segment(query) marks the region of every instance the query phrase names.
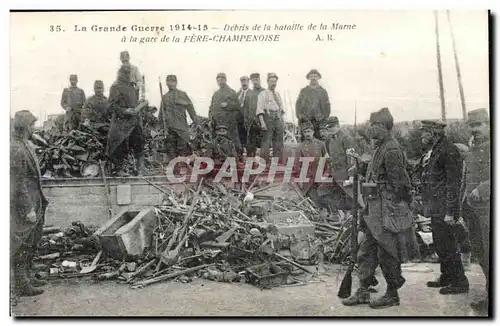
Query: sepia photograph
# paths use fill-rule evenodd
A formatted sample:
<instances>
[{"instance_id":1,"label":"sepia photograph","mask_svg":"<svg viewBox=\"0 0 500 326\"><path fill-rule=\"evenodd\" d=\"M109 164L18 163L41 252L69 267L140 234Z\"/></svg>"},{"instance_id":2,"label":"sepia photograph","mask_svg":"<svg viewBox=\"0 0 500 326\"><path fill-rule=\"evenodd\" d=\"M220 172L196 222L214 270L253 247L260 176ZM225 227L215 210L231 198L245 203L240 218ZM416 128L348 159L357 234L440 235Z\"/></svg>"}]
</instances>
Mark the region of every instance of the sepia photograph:
<instances>
[{"instance_id":1,"label":"sepia photograph","mask_svg":"<svg viewBox=\"0 0 500 326\"><path fill-rule=\"evenodd\" d=\"M492 147L490 71L492 13L487 10L457 9L415 10L266 10L10 11L10 74L10 317L196 317L493 317L490 276L491 155Z\"/></svg>"}]
</instances>

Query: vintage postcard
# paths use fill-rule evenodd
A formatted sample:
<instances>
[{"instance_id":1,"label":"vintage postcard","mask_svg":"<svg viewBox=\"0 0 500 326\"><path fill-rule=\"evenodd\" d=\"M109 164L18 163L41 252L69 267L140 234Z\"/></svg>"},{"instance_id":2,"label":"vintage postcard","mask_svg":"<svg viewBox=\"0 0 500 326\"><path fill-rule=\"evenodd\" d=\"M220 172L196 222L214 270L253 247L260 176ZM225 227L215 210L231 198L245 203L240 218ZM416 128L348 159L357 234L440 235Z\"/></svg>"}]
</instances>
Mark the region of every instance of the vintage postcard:
<instances>
[{"instance_id":1,"label":"vintage postcard","mask_svg":"<svg viewBox=\"0 0 500 326\"><path fill-rule=\"evenodd\" d=\"M187 10L181 11L10 11L10 275L12 316L365 316L490 316L490 216L491 150L489 60L490 14L487 10L279 11Z\"/></svg>"}]
</instances>

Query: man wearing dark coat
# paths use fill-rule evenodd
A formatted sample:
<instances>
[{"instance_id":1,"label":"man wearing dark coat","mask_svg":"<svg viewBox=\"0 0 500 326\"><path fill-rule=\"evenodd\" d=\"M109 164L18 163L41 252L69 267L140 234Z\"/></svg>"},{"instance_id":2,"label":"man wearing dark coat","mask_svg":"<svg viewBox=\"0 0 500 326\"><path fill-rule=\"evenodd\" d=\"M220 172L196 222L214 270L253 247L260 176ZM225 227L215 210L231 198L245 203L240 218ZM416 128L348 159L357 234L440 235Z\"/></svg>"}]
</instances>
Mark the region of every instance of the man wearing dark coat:
<instances>
[{"instance_id":1,"label":"man wearing dark coat","mask_svg":"<svg viewBox=\"0 0 500 326\"><path fill-rule=\"evenodd\" d=\"M212 98L209 110L209 117L212 121L216 129L217 124L222 124L226 126L228 130L228 136L233 140L238 152L241 152L241 145L238 133L238 124L237 120L240 112L240 103L236 92L227 85L227 78L225 73L219 73L216 78L219 89L214 94Z\"/></svg>"},{"instance_id":2,"label":"man wearing dark coat","mask_svg":"<svg viewBox=\"0 0 500 326\"><path fill-rule=\"evenodd\" d=\"M92 122L104 123L109 121L108 106L108 100L104 94L104 83L100 80L96 80L94 83L94 90L95 94L89 97L85 102L82 114L82 120L88 120Z\"/></svg>"},{"instance_id":3,"label":"man wearing dark coat","mask_svg":"<svg viewBox=\"0 0 500 326\"><path fill-rule=\"evenodd\" d=\"M490 236L491 184L491 160L490 123L488 113L485 108L469 111L467 124L473 136L472 137L469 155L466 160L466 178L465 199L463 205L463 216L468 225L473 249L473 256L478 257L481 266L486 279L486 297L470 304L473 308L482 312L487 312L489 307L489 272L490 250Z\"/></svg>"},{"instance_id":4,"label":"man wearing dark coat","mask_svg":"<svg viewBox=\"0 0 500 326\"><path fill-rule=\"evenodd\" d=\"M399 305L398 289L402 287L405 282L401 269L401 265L404 254L405 239L410 236L413 219L409 209L411 184L405 168L406 164L406 159L401 147L392 135L393 118L388 109L384 108L370 115L370 133L376 142L376 149L373 158L368 165L364 183L362 187L367 208L367 212L361 217L361 224L366 236L359 249L358 256L360 286L352 296L343 300L343 304L347 306L368 303L373 308L382 308ZM387 284L386 293L380 298L370 301L369 287L373 281L375 270L379 264Z\"/></svg>"},{"instance_id":5,"label":"man wearing dark coat","mask_svg":"<svg viewBox=\"0 0 500 326\"><path fill-rule=\"evenodd\" d=\"M137 174L142 175L144 167L144 149L145 143L144 134L142 128L142 121L141 114L133 109L138 105L137 93L130 81L130 74L131 70L129 65L124 65L119 69L117 82L110 88L109 105L109 109L112 114L111 124L108 136L106 153L111 159L115 166L115 171L118 176L127 176L128 174L124 169L124 164L128 155L129 149L132 149L135 155Z\"/></svg>"},{"instance_id":6,"label":"man wearing dark coat","mask_svg":"<svg viewBox=\"0 0 500 326\"><path fill-rule=\"evenodd\" d=\"M249 83L249 79L247 76L243 76L240 78L241 86L240 90L237 92L238 100L240 104L240 111L237 116L238 128L238 133L242 148L246 148L247 142L247 131L245 123L244 114L247 110L248 102L248 96L250 92Z\"/></svg>"},{"instance_id":7,"label":"man wearing dark coat","mask_svg":"<svg viewBox=\"0 0 500 326\"><path fill-rule=\"evenodd\" d=\"M38 279L34 276L32 268L34 256L39 242L42 236L46 209L48 202L42 190L40 169L35 154L28 143L28 139L31 135L36 119L29 110L16 112L14 120L14 132L10 146L10 197L11 267L14 280L14 288L17 295L24 296L34 296L44 292L39 287L45 285L44 281Z\"/></svg>"},{"instance_id":8,"label":"man wearing dark coat","mask_svg":"<svg viewBox=\"0 0 500 326\"><path fill-rule=\"evenodd\" d=\"M61 107L66 111L65 118L65 122L64 126L65 130L70 130L77 129L81 121L81 112L83 107L86 100L85 94L83 90L77 87L78 81L78 75L72 74L69 79L70 79L70 87L64 89L62 94L61 101Z\"/></svg>"},{"instance_id":9,"label":"man wearing dark coat","mask_svg":"<svg viewBox=\"0 0 500 326\"><path fill-rule=\"evenodd\" d=\"M256 114L258 102L258 97L261 92L266 89L261 86L260 73L252 73L250 77L253 87L248 93L246 99L244 115L244 119L247 132L247 141L246 143L247 157L255 157L257 148L261 146L260 145L262 140L262 132L260 127L260 123L258 119Z\"/></svg>"},{"instance_id":10,"label":"man wearing dark coat","mask_svg":"<svg viewBox=\"0 0 500 326\"><path fill-rule=\"evenodd\" d=\"M441 275L436 281L427 282L427 287L440 288L439 294L453 294L464 293L469 290L469 284L463 266L453 229L454 224L460 219L460 192L462 167L463 163L458 149L445 135L444 129L446 124L438 121L424 120L422 124L422 143L432 146L423 159L422 186L422 197L424 209L424 215L431 218L431 225L435 249L439 258Z\"/></svg>"},{"instance_id":11,"label":"man wearing dark coat","mask_svg":"<svg viewBox=\"0 0 500 326\"><path fill-rule=\"evenodd\" d=\"M309 85L301 89L296 102L296 114L298 121L303 121L307 120L313 123L315 130L314 137L319 138L320 137L319 132L319 126L320 122L329 117L331 112L331 107L328 93L318 82L322 75L316 69L312 69L305 77L310 81Z\"/></svg>"},{"instance_id":12,"label":"man wearing dark coat","mask_svg":"<svg viewBox=\"0 0 500 326\"><path fill-rule=\"evenodd\" d=\"M164 117L167 124L168 134L166 138L166 146L168 162L178 156L184 156L188 155L188 150L191 142L189 128L186 117L186 112L188 113L192 121L196 124L198 120L194 106L187 93L177 88L177 77L174 75L168 75L166 79L167 86L169 90L162 98L162 103L161 110L159 114L159 120L164 122L163 117Z\"/></svg>"}]
</instances>

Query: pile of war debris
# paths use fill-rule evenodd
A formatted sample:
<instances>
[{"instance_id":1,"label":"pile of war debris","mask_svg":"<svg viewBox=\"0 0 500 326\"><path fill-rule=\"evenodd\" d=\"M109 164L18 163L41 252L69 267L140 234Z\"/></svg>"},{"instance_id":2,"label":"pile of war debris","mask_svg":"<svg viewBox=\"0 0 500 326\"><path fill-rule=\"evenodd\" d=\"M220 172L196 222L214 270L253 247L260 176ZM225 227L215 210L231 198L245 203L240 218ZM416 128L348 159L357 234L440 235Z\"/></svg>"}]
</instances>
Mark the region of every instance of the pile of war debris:
<instances>
[{"instance_id":1,"label":"pile of war debris","mask_svg":"<svg viewBox=\"0 0 500 326\"><path fill-rule=\"evenodd\" d=\"M350 217L344 217L342 222L333 217L325 217L319 220L319 214L308 199L302 198L298 203L286 198L262 195L270 186L248 188L243 192L223 185L200 180L199 184L186 187L185 191L180 193L156 185L165 195L162 205L136 212L128 211L121 213L96 230L76 222L67 230L63 232L56 228L46 228L44 236L39 246L39 256L36 261L39 273L49 279L69 278L91 276L98 281L114 279L129 284L133 287L143 287L160 281L176 279L187 283L195 276L222 282L246 282L265 288L297 282L296 275L306 272L313 273L303 265L316 265L322 262L343 263L349 253Z\"/></svg>"}]
</instances>

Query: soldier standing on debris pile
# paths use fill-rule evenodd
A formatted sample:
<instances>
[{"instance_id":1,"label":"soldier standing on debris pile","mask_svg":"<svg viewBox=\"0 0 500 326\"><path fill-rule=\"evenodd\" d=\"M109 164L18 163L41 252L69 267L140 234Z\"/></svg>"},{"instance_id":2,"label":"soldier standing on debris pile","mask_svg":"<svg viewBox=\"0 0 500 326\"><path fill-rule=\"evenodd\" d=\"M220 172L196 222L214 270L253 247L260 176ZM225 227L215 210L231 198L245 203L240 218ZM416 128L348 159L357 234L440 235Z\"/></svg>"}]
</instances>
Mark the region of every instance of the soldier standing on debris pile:
<instances>
[{"instance_id":1,"label":"soldier standing on debris pile","mask_svg":"<svg viewBox=\"0 0 500 326\"><path fill-rule=\"evenodd\" d=\"M142 175L144 167L144 151L145 141L142 129L142 119L140 113L133 111L138 104L137 94L130 81L130 66L124 65L119 69L118 78L111 88L109 99L110 104L109 109L112 114L111 124L108 136L106 152L107 156L110 157L115 167L115 172L117 176L127 176L129 175L124 169L125 160L127 160L129 148L132 148L135 154L137 175Z\"/></svg>"},{"instance_id":2,"label":"soldier standing on debris pile","mask_svg":"<svg viewBox=\"0 0 500 326\"><path fill-rule=\"evenodd\" d=\"M248 96L250 92L249 85L249 78L246 76L242 76L240 79L241 85L241 89L237 92L238 100L240 104L240 110L237 117L238 127L238 133L241 144L241 151L246 148L247 142L247 132L245 122L244 115L247 110L248 102ZM241 152L240 155L244 154Z\"/></svg>"},{"instance_id":3,"label":"soldier standing on debris pile","mask_svg":"<svg viewBox=\"0 0 500 326\"><path fill-rule=\"evenodd\" d=\"M142 86L142 77L138 68L138 67L130 63L130 55L128 51L122 51L120 54L120 60L122 63L122 65L129 65L131 70L130 75L130 81L135 89L136 93L136 97L139 98L139 93Z\"/></svg>"},{"instance_id":4,"label":"soldier standing on debris pile","mask_svg":"<svg viewBox=\"0 0 500 326\"><path fill-rule=\"evenodd\" d=\"M479 257L479 262L486 279L486 298L470 304L474 309L482 311L488 311L489 303L489 272L490 238L490 205L491 187L490 183L491 177L491 164L490 123L487 110L483 108L471 111L468 114L467 124L473 135L469 154L466 161L467 172L466 173L466 181L465 200L463 204L463 215L467 222L469 227L473 251L473 256Z\"/></svg>"},{"instance_id":5,"label":"soldier standing on debris pile","mask_svg":"<svg viewBox=\"0 0 500 326\"><path fill-rule=\"evenodd\" d=\"M406 169L405 157L401 147L392 135L393 118L388 109L384 108L371 114L370 121L371 134L376 142L376 148L373 159L368 166L365 181L362 188L365 194L364 198L367 204L367 214L362 217L360 222L366 236L365 240L361 243L358 254L360 286L352 296L343 300L343 304L348 306L367 303L373 308L382 308L399 305L398 289L406 282L402 275L401 264L403 254L402 249L405 243L405 238L410 235L413 220L409 208L411 184ZM379 264L387 284L387 291L383 296L375 300L370 301L369 287L373 281L375 270ZM368 189L372 189L369 194Z\"/></svg>"},{"instance_id":6,"label":"soldier standing on debris pile","mask_svg":"<svg viewBox=\"0 0 500 326\"><path fill-rule=\"evenodd\" d=\"M109 116L108 107L109 105L108 100L104 94L104 86L103 81L97 79L94 83L94 90L95 94L91 96L86 100L82 113L82 120L88 120L95 123L105 123L109 121Z\"/></svg>"},{"instance_id":7,"label":"soldier standing on debris pile","mask_svg":"<svg viewBox=\"0 0 500 326\"><path fill-rule=\"evenodd\" d=\"M45 282L36 278L32 270L33 261L37 246L42 236L45 217L45 212L48 202L42 191L40 170L37 158L27 142L32 133L36 119L30 111L25 110L16 112L13 123L14 133L11 140L10 153L10 177L10 199L11 257L11 272L14 278L14 288L17 295L24 296L40 295L44 291L38 287L45 285Z\"/></svg>"},{"instance_id":8,"label":"soldier standing on debris pile","mask_svg":"<svg viewBox=\"0 0 500 326\"><path fill-rule=\"evenodd\" d=\"M284 130L284 116L285 112L283 108L283 103L280 94L276 92L278 77L275 73L268 73L267 79L268 89L261 92L258 96L256 114L259 119L260 125L263 132L261 147L261 157L270 162L270 154L269 154L271 143L273 150L273 157L282 158Z\"/></svg>"},{"instance_id":9,"label":"soldier standing on debris pile","mask_svg":"<svg viewBox=\"0 0 500 326\"><path fill-rule=\"evenodd\" d=\"M81 118L81 111L83 107L86 100L85 94L83 90L77 87L78 82L78 78L76 74L73 74L69 77L71 86L64 89L62 94L61 101L61 106L66 112L65 116L64 129L68 131L78 128Z\"/></svg>"},{"instance_id":10,"label":"soldier standing on debris pile","mask_svg":"<svg viewBox=\"0 0 500 326\"><path fill-rule=\"evenodd\" d=\"M252 73L250 77L253 87L249 92L247 96L247 103L245 107L244 117L247 134L246 143L247 157L255 157L257 148L260 147L262 139L262 134L259 120L256 114L258 101L258 97L261 92L266 90L261 86L260 73Z\"/></svg>"},{"instance_id":11,"label":"soldier standing on debris pile","mask_svg":"<svg viewBox=\"0 0 500 326\"><path fill-rule=\"evenodd\" d=\"M168 133L165 140L165 146L168 162L179 156L187 156L190 145L190 131L186 117L186 112L188 113L192 121L196 124L198 124L198 118L192 102L188 96L187 93L177 88L177 77L174 75L168 75L166 79L167 86L169 90L162 98L162 104L159 116L160 121L166 121L168 126ZM164 114L165 119L162 118Z\"/></svg>"},{"instance_id":12,"label":"soldier standing on debris pile","mask_svg":"<svg viewBox=\"0 0 500 326\"><path fill-rule=\"evenodd\" d=\"M331 112L331 107L328 93L318 82L321 77L321 75L318 70L312 69L305 77L310 81L309 85L301 89L296 102L296 116L299 121L306 119L313 123L315 130L314 136L319 139L319 126L320 122L329 117Z\"/></svg>"},{"instance_id":13,"label":"soldier standing on debris pile","mask_svg":"<svg viewBox=\"0 0 500 326\"><path fill-rule=\"evenodd\" d=\"M227 77L225 73L218 73L216 78L219 89L213 94L209 110L209 119L211 119L215 130L217 128L217 124L222 124L227 127L228 135L234 142L238 152L241 152L241 145L238 133L238 124L237 120L240 110L240 103L236 92L227 85Z\"/></svg>"},{"instance_id":14,"label":"soldier standing on debris pile","mask_svg":"<svg viewBox=\"0 0 500 326\"><path fill-rule=\"evenodd\" d=\"M445 137L445 123L436 121L424 120L422 124L422 142L432 146L423 159L422 186L422 197L424 209L424 216L431 218L431 224L434 246L440 262L441 276L435 281L427 282L427 287L440 288L439 294L455 294L468 292L469 285L457 246L457 240L453 231L454 224L460 219L460 181L462 169L462 162L458 148Z\"/></svg>"}]
</instances>

